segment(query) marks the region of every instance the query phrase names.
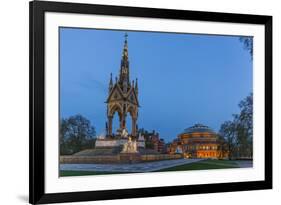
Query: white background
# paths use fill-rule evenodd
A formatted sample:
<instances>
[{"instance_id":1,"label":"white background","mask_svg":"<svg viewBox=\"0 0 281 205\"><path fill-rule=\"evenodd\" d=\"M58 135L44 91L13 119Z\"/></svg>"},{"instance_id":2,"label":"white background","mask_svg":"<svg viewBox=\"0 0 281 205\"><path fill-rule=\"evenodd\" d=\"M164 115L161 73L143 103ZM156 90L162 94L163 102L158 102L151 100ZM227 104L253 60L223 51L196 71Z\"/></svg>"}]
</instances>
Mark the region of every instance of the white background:
<instances>
[{"instance_id":1,"label":"white background","mask_svg":"<svg viewBox=\"0 0 281 205\"><path fill-rule=\"evenodd\" d=\"M0 38L0 91L1 95L0 102L0 134L1 138L0 157L1 161L0 174L0 204L26 204L28 199L28 88L28 1L24 0L6 1L0 2L0 21L1 25ZM146 203L169 204L173 203L182 204L214 204L218 205L223 204L235 205L248 203L277 204L280 199L280 165L280 139L281 127L279 124L281 116L281 93L278 89L280 82L281 75L280 71L281 65L280 57L281 53L280 41L281 33L281 7L276 0L259 1L241 0L181 0L162 0L150 2L142 0L137 1L123 0L114 1L106 0L92 1L80 0L83 2L105 4L167 8L193 10L203 10L223 12L245 13L273 15L274 19L273 52L274 80L274 156L274 190L227 193L197 195L164 197L120 200L97 202L78 203L81 204L142 204Z\"/></svg>"}]
</instances>

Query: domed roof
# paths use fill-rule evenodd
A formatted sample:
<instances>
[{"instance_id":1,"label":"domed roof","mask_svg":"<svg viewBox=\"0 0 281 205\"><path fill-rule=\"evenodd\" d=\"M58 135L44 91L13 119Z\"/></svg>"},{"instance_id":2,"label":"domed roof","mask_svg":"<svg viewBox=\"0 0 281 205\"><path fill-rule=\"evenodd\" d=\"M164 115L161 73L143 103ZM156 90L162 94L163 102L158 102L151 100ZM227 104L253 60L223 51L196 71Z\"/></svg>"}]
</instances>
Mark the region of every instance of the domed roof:
<instances>
[{"instance_id":1,"label":"domed roof","mask_svg":"<svg viewBox=\"0 0 281 205\"><path fill-rule=\"evenodd\" d=\"M204 132L215 133L212 129L205 125L201 124L196 124L193 126L185 129L183 133L189 134L197 132Z\"/></svg>"}]
</instances>

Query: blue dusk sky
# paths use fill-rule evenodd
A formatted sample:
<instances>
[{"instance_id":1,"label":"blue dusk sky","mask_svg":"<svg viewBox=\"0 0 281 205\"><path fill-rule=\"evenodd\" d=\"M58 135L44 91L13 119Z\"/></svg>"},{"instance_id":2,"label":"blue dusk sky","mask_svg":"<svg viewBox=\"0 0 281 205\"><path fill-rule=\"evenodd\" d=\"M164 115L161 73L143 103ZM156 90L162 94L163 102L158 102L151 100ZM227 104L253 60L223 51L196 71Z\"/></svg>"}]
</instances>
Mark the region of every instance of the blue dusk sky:
<instances>
[{"instance_id":1,"label":"blue dusk sky","mask_svg":"<svg viewBox=\"0 0 281 205\"><path fill-rule=\"evenodd\" d=\"M171 141L186 128L193 126L196 122L209 126L217 132L224 121L232 119L232 114L239 112L238 103L252 92L253 74L252 61L249 52L243 48L238 36L226 36L144 32L134 32L128 31L128 42L131 80L138 78L140 109L139 107L138 127L157 131L166 142ZM106 103L110 73L112 73L114 78L119 75L120 64L124 40L124 31L69 28L60 28L60 116L64 118L77 114L81 114L90 120L98 135L105 133L106 111ZM117 113L114 118L113 132L119 127ZM131 123L128 121L128 128L130 132ZM132 120L127 116L127 121Z\"/></svg>"}]
</instances>

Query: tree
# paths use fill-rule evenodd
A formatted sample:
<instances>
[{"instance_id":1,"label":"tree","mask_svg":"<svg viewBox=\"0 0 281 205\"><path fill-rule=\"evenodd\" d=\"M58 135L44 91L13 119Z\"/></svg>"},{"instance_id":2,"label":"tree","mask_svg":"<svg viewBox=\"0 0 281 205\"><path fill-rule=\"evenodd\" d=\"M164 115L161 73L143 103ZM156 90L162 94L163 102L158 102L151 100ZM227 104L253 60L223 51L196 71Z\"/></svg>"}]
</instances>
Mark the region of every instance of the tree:
<instances>
[{"instance_id":1,"label":"tree","mask_svg":"<svg viewBox=\"0 0 281 205\"><path fill-rule=\"evenodd\" d=\"M239 129L238 136L239 144L240 148L240 152L239 154L244 157L247 157L252 158L253 138L253 95L252 93L239 103L240 113L236 117L239 124L238 131Z\"/></svg>"},{"instance_id":2,"label":"tree","mask_svg":"<svg viewBox=\"0 0 281 205\"><path fill-rule=\"evenodd\" d=\"M237 145L236 124L232 121L227 121L222 124L219 132L219 136L222 136L224 139L227 145L227 147L229 154L229 159L230 159L234 158Z\"/></svg>"},{"instance_id":3,"label":"tree","mask_svg":"<svg viewBox=\"0 0 281 205\"><path fill-rule=\"evenodd\" d=\"M233 120L224 122L221 126L219 134L221 136L224 138L227 144L229 153L229 159L236 158L252 158L253 140L253 97L252 93L239 103L240 113L233 115Z\"/></svg>"},{"instance_id":4,"label":"tree","mask_svg":"<svg viewBox=\"0 0 281 205\"><path fill-rule=\"evenodd\" d=\"M240 37L239 39L244 45L244 49L248 50L251 56L251 60L253 57L253 37Z\"/></svg>"},{"instance_id":5,"label":"tree","mask_svg":"<svg viewBox=\"0 0 281 205\"><path fill-rule=\"evenodd\" d=\"M60 153L63 154L70 154L69 151L69 149L67 147L67 140L65 132L66 133L67 133L69 129L68 122L68 120L66 119L61 119L60 124L59 140L60 148Z\"/></svg>"},{"instance_id":6,"label":"tree","mask_svg":"<svg viewBox=\"0 0 281 205\"><path fill-rule=\"evenodd\" d=\"M84 149L91 148L94 146L95 138L94 138L96 134L95 129L91 124L89 120L82 116L82 115L79 114L65 119L61 119L60 128L60 153L63 154L72 154L80 151Z\"/></svg>"}]
</instances>

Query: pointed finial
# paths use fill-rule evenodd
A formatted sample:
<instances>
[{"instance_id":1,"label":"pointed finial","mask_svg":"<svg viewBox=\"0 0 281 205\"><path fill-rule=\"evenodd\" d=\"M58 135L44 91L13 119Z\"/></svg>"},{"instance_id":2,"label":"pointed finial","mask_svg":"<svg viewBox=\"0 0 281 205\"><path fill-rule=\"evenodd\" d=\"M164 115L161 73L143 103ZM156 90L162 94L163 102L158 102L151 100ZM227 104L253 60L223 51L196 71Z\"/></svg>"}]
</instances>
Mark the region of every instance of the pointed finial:
<instances>
[{"instance_id":1,"label":"pointed finial","mask_svg":"<svg viewBox=\"0 0 281 205\"><path fill-rule=\"evenodd\" d=\"M127 31L124 36L125 37L125 41L127 41L128 36Z\"/></svg>"},{"instance_id":2,"label":"pointed finial","mask_svg":"<svg viewBox=\"0 0 281 205\"><path fill-rule=\"evenodd\" d=\"M135 89L136 95L138 95L138 78L136 78Z\"/></svg>"},{"instance_id":3,"label":"pointed finial","mask_svg":"<svg viewBox=\"0 0 281 205\"><path fill-rule=\"evenodd\" d=\"M126 32L124 36L125 38L123 52L123 57L125 57L125 55L128 59L128 46L127 39L128 35Z\"/></svg>"},{"instance_id":4,"label":"pointed finial","mask_svg":"<svg viewBox=\"0 0 281 205\"><path fill-rule=\"evenodd\" d=\"M109 86L109 92L110 92L113 86L112 75L112 73L110 73L110 77Z\"/></svg>"},{"instance_id":5,"label":"pointed finial","mask_svg":"<svg viewBox=\"0 0 281 205\"><path fill-rule=\"evenodd\" d=\"M124 35L125 40L124 43L124 49L127 49L128 44L127 46L128 42L127 44L128 36L127 31Z\"/></svg>"}]
</instances>

